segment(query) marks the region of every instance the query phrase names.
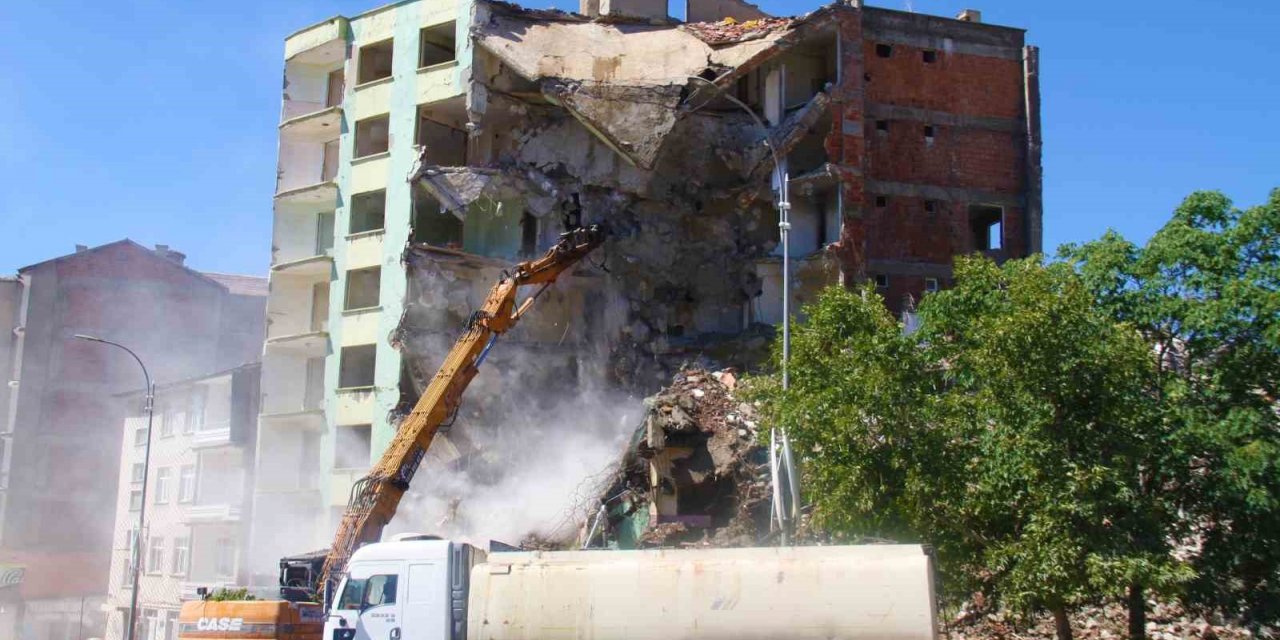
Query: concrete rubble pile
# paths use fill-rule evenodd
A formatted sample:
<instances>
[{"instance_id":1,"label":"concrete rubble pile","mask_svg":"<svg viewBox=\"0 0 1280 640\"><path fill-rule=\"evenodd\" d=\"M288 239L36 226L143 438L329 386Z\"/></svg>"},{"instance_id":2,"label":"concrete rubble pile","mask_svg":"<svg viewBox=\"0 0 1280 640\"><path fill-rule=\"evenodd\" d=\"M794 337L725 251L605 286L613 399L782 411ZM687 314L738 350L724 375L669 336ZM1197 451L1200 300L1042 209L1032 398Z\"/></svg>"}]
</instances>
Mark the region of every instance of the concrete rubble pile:
<instances>
[{"instance_id":1,"label":"concrete rubble pile","mask_svg":"<svg viewBox=\"0 0 1280 640\"><path fill-rule=\"evenodd\" d=\"M582 525L583 538L590 544L629 547L752 546L768 539L770 498L766 448L759 443L759 423L755 407L735 396L737 380L732 370L711 372L700 368L680 370L671 385L645 400L646 413L613 479L599 495L598 505Z\"/></svg>"},{"instance_id":2,"label":"concrete rubble pile","mask_svg":"<svg viewBox=\"0 0 1280 640\"><path fill-rule=\"evenodd\" d=\"M1255 637L1248 629L1219 620L1207 620L1176 604L1149 602L1146 629L1147 638L1151 640L1198 639L1209 640L1238 640ZM966 609L940 633L952 640L1001 640L1005 639L1038 640L1054 640L1056 636L1053 618L1046 613L1027 622L1018 623L1004 614L982 612ZM1119 604L1110 603L1103 606L1087 606L1073 613L1070 618L1074 638L1081 640L1118 640L1129 637L1127 623L1127 610Z\"/></svg>"}]
</instances>

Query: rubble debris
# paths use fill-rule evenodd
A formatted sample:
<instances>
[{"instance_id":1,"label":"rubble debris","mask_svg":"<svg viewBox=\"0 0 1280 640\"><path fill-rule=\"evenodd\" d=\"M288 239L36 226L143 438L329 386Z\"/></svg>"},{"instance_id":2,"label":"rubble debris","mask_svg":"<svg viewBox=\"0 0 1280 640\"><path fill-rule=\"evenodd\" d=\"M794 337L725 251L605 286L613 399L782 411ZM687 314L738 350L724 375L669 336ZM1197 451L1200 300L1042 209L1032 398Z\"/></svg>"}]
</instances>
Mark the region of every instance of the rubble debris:
<instances>
[{"instance_id":1,"label":"rubble debris","mask_svg":"<svg viewBox=\"0 0 1280 640\"><path fill-rule=\"evenodd\" d=\"M589 543L598 546L603 538L611 545L629 547L753 546L768 538L770 497L766 450L758 441L759 423L754 406L735 397L736 375L730 370L711 372L701 368L686 368L676 374L673 384L645 401L647 412L614 478L598 496L608 521L598 524L594 513L581 527L583 537L593 536Z\"/></svg>"},{"instance_id":2,"label":"rubble debris","mask_svg":"<svg viewBox=\"0 0 1280 640\"><path fill-rule=\"evenodd\" d=\"M1054 621L1049 614L1039 615L1029 621L1019 621L1000 612L979 611L965 606L960 615L939 629L939 635L954 640L999 640L1016 638L1020 640L1056 640ZM1255 637L1248 629L1219 619L1209 620L1187 611L1179 604L1149 602L1145 636L1151 640L1197 639L1210 640L1242 640ZM1076 640L1120 640L1129 637L1127 609L1116 602L1104 605L1082 607L1070 615L1070 623Z\"/></svg>"},{"instance_id":3,"label":"rubble debris","mask_svg":"<svg viewBox=\"0 0 1280 640\"><path fill-rule=\"evenodd\" d=\"M729 18L716 22L695 22L682 25L680 28L689 32L710 46L718 46L746 41L763 37L773 32L788 28L793 25L795 19L785 17L775 18L765 17L743 21Z\"/></svg>"}]
</instances>

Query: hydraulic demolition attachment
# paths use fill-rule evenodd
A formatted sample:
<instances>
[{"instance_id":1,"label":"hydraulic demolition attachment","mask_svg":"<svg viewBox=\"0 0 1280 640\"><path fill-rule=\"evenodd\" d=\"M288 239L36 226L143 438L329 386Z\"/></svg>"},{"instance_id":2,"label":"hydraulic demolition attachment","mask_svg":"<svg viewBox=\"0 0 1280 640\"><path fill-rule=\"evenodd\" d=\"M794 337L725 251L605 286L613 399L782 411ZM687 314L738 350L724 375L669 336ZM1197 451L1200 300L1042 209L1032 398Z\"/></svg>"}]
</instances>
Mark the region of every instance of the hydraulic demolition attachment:
<instances>
[{"instance_id":1,"label":"hydraulic demolition attachment","mask_svg":"<svg viewBox=\"0 0 1280 640\"><path fill-rule=\"evenodd\" d=\"M470 316L465 329L379 461L368 474L353 485L347 506L314 588L322 591L326 608L352 554L361 545L378 541L385 526L389 523L441 424L450 419L458 409L462 394L476 374L498 336L512 328L559 275L573 266L603 242L605 233L597 224L564 233L557 244L540 258L518 264L493 287L483 305ZM542 285L517 307L517 295L523 286Z\"/></svg>"}]
</instances>

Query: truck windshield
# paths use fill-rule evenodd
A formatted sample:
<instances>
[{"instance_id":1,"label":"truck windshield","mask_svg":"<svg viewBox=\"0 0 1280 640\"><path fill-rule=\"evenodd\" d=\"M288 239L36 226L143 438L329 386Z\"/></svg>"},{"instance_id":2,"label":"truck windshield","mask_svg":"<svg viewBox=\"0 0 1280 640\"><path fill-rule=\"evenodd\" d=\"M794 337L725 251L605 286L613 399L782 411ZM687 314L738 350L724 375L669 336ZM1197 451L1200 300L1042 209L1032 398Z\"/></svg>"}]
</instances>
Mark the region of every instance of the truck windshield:
<instances>
[{"instance_id":1,"label":"truck windshield","mask_svg":"<svg viewBox=\"0 0 1280 640\"><path fill-rule=\"evenodd\" d=\"M362 610L369 607L386 604L392 604L396 602L397 575L390 574L386 575L376 575L361 579L348 578L337 607L343 610L357 609Z\"/></svg>"}]
</instances>

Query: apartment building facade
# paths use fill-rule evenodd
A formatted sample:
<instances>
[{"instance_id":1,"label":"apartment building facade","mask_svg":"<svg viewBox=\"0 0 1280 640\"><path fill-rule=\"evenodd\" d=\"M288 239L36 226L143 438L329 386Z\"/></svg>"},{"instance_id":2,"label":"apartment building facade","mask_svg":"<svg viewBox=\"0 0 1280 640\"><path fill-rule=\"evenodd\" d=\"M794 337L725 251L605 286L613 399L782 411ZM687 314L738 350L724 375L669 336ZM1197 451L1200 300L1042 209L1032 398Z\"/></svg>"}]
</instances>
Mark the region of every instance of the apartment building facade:
<instances>
[{"instance_id":1,"label":"apartment building facade","mask_svg":"<svg viewBox=\"0 0 1280 640\"><path fill-rule=\"evenodd\" d=\"M134 563L140 561L138 638L145 640L172 640L177 634L176 620L182 601L196 598L198 587L210 590L246 583L247 545L258 414L260 366L256 363L157 387L152 432L148 433L144 393L135 392L122 396L132 409L122 423L122 445L108 590L106 639L124 639L131 601ZM146 527L139 534L138 521L144 479L147 483ZM143 471L147 437L151 438L150 473Z\"/></svg>"},{"instance_id":2,"label":"apartment building facade","mask_svg":"<svg viewBox=\"0 0 1280 640\"><path fill-rule=\"evenodd\" d=\"M263 402L260 428L254 547L262 582L275 578L267 573L279 557L326 545L336 511L346 503L349 486L388 439L387 412L398 403L399 354L386 340L397 324L406 283L399 256L410 239L411 189L405 179L417 159L413 142L419 133L420 105L429 105L446 124L426 119L422 135L460 136L467 55L455 52L455 43L467 43L468 5L420 0L389 5L351 18L337 17L302 30L285 39L285 87L281 121L267 338L263 354Z\"/></svg>"},{"instance_id":3,"label":"apartment building facade","mask_svg":"<svg viewBox=\"0 0 1280 640\"><path fill-rule=\"evenodd\" d=\"M582 2L580 15L477 0L459 4L411 0L311 26L287 37L268 338L264 353L256 509L276 520L254 522L255 571L267 582L277 557L327 546L352 484L383 449L449 343L504 268L551 245L562 230L597 221L613 228L605 267L586 265L565 277L507 342L512 376L576 382L597 373L630 387L653 388L680 362L693 357L737 357L732 340L781 320L782 272L777 203L790 194L793 310L827 284L873 281L893 310L908 311L920 297L949 283L953 257L977 251L1001 261L1037 252L1041 236L1038 53L1020 29L984 24L973 10L952 19L837 2L795 18L775 18L740 0L687 0L688 23L669 17L666 1ZM466 414L461 422L502 422ZM584 359L605 362L584 374Z\"/></svg>"},{"instance_id":4,"label":"apartment building facade","mask_svg":"<svg viewBox=\"0 0 1280 640\"><path fill-rule=\"evenodd\" d=\"M107 572L112 547L122 421L127 410L116 394L141 386L143 374L129 355L111 346L74 339L74 334L89 334L126 345L146 363L153 380L163 383L256 360L261 348L265 288L262 279L202 273L185 266L183 254L163 245L152 249L124 240L92 248L81 246L73 253L20 269L16 278L2 283L10 303L0 306L15 313L4 336L10 366L5 371L7 402L0 457L0 562L18 576L16 583L0 587L2 637L38 640L65 640L102 635L105 621L101 605L107 593Z\"/></svg>"}]
</instances>

